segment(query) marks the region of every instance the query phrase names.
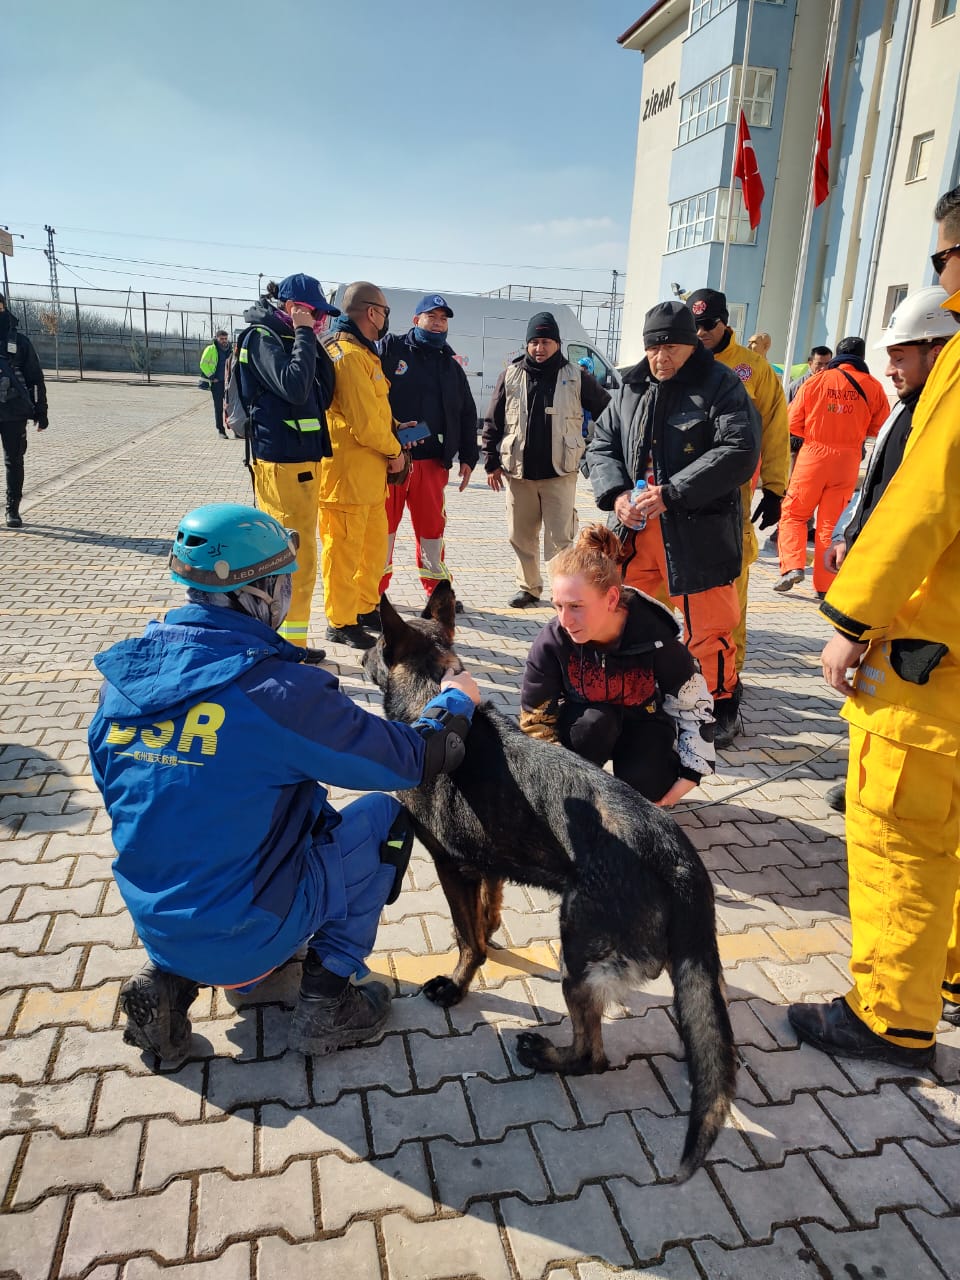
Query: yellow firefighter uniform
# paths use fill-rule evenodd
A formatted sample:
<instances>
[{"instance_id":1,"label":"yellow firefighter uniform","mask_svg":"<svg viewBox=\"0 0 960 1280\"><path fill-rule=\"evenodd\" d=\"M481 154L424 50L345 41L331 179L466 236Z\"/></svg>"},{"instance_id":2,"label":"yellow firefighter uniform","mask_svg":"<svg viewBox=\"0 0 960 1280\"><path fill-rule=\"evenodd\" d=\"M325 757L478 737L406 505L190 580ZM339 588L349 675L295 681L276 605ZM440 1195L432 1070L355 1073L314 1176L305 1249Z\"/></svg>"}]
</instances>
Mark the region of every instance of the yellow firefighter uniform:
<instances>
[{"instance_id":1,"label":"yellow firefighter uniform","mask_svg":"<svg viewBox=\"0 0 960 1280\"><path fill-rule=\"evenodd\" d=\"M772 491L781 497L785 495L789 481L790 459L787 404L780 381L765 357L737 343L735 331L729 329L730 341L722 351L713 351L714 358L734 371L739 376L761 419L761 455L758 473L761 487ZM751 518L752 499L757 479L755 475L740 488L743 516L743 566L736 585L740 608L740 619L732 634L736 649L736 667L738 674L743 668L746 646L746 623L749 569L759 556L759 543Z\"/></svg>"},{"instance_id":2,"label":"yellow firefighter uniform","mask_svg":"<svg viewBox=\"0 0 960 1280\"><path fill-rule=\"evenodd\" d=\"M324 344L335 365L336 387L327 418L333 455L321 462L319 490L319 526L321 538L325 614L332 628L356 625L358 615L372 610L379 604L379 583L387 559L388 530L385 504L387 488L387 460L400 452L388 398L389 385L377 355L348 331L341 331Z\"/></svg>"},{"instance_id":3,"label":"yellow firefighter uniform","mask_svg":"<svg viewBox=\"0 0 960 1280\"><path fill-rule=\"evenodd\" d=\"M820 612L844 635L869 645L842 713L850 725L850 762L847 775L846 816L854 988L844 997L852 1010L873 1032L904 1048L929 1048L934 1041L943 995L956 1002L960 996L960 940L958 934L960 867L960 333L942 351L920 396L903 460L830 587ZM944 305L960 311L960 291Z\"/></svg>"}]
</instances>

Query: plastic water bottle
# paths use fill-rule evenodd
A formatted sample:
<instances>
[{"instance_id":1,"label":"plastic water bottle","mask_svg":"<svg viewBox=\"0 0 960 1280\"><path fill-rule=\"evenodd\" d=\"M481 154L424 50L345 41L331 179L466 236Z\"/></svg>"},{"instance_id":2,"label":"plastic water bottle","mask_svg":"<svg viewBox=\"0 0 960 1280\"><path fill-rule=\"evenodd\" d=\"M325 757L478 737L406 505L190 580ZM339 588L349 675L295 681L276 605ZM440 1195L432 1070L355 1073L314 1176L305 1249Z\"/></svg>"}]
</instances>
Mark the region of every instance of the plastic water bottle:
<instances>
[{"instance_id":1,"label":"plastic water bottle","mask_svg":"<svg viewBox=\"0 0 960 1280\"><path fill-rule=\"evenodd\" d=\"M634 505L643 492L647 490L648 486L647 481L640 477L636 482L631 497L631 505ZM641 517L641 522L638 527L639 531L643 531L646 527L647 522L647 518L645 515Z\"/></svg>"}]
</instances>

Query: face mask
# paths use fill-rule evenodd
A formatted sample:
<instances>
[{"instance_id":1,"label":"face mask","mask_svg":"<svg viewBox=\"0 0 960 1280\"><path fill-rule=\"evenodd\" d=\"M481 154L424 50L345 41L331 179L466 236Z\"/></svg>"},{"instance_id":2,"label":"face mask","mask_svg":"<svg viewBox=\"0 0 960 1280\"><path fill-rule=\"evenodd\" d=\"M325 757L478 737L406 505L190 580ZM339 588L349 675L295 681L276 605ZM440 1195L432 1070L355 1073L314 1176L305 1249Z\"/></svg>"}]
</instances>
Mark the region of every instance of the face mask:
<instances>
[{"instance_id":1,"label":"face mask","mask_svg":"<svg viewBox=\"0 0 960 1280\"><path fill-rule=\"evenodd\" d=\"M445 345L447 338L447 334L443 332L433 332L416 326L413 331L414 342L437 349L441 349Z\"/></svg>"},{"instance_id":2,"label":"face mask","mask_svg":"<svg viewBox=\"0 0 960 1280\"><path fill-rule=\"evenodd\" d=\"M315 335L319 336L326 331L329 317L326 313L318 313L315 317L313 327Z\"/></svg>"},{"instance_id":3,"label":"face mask","mask_svg":"<svg viewBox=\"0 0 960 1280\"><path fill-rule=\"evenodd\" d=\"M275 575L264 580L266 589L252 585L244 587L235 593L236 600L242 610L276 631L287 616L292 598L292 578L290 574Z\"/></svg>"},{"instance_id":4,"label":"face mask","mask_svg":"<svg viewBox=\"0 0 960 1280\"><path fill-rule=\"evenodd\" d=\"M389 316L385 315L382 323L377 332L377 341L382 340L387 334L389 330Z\"/></svg>"}]
</instances>

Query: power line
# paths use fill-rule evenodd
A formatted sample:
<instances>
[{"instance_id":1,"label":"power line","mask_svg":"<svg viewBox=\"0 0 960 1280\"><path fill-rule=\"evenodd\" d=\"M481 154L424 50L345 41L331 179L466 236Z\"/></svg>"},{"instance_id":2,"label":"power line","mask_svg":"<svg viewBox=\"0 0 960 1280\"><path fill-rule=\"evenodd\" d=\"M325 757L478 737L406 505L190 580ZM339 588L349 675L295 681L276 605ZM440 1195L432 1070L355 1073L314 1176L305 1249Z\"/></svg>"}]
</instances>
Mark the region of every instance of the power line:
<instances>
[{"instance_id":1,"label":"power line","mask_svg":"<svg viewBox=\"0 0 960 1280\"><path fill-rule=\"evenodd\" d=\"M103 235L159 242L188 244L217 249L229 248L261 253L293 254L302 256L410 263L430 265L488 267L506 270L541 270L596 274L607 270L601 267L580 267L543 264L487 262L482 261L421 258L317 249L308 249L285 246L257 245L239 242L211 241L79 227L67 226L65 230L84 234ZM23 223L23 225L35 227L39 224Z\"/></svg>"}]
</instances>

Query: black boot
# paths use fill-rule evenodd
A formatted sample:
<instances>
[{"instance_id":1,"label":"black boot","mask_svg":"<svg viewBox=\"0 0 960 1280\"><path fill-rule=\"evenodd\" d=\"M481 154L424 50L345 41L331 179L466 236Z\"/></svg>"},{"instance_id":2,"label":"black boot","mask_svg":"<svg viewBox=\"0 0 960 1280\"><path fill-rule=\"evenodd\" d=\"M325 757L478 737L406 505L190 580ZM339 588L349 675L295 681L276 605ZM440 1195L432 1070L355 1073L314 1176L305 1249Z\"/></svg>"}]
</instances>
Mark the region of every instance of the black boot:
<instances>
[{"instance_id":1,"label":"black boot","mask_svg":"<svg viewBox=\"0 0 960 1280\"><path fill-rule=\"evenodd\" d=\"M738 680L730 697L715 701L713 714L715 722L714 735L714 745L718 748L725 748L732 745L738 730L739 711L743 689L742 681Z\"/></svg>"},{"instance_id":2,"label":"black boot","mask_svg":"<svg viewBox=\"0 0 960 1280\"><path fill-rule=\"evenodd\" d=\"M299 996L292 1017L288 1034L288 1047L305 1055L322 1056L372 1038L378 1033L388 1016L391 994L386 986L378 981L357 986L325 969L314 952L309 952L304 964Z\"/></svg>"},{"instance_id":3,"label":"black boot","mask_svg":"<svg viewBox=\"0 0 960 1280\"><path fill-rule=\"evenodd\" d=\"M200 990L197 983L156 967L149 961L138 973L126 981L121 988L119 1003L128 1020L123 1035L124 1042L155 1053L166 1062L177 1065L188 1055L192 1029L187 1011Z\"/></svg>"},{"instance_id":4,"label":"black boot","mask_svg":"<svg viewBox=\"0 0 960 1280\"><path fill-rule=\"evenodd\" d=\"M911 1048L899 1046L874 1033L850 1009L842 997L838 997L829 1003L791 1004L787 1011L788 1019L800 1040L824 1052L840 1056L877 1061L909 1068L924 1069L934 1061L935 1044L922 1048Z\"/></svg>"}]
</instances>

